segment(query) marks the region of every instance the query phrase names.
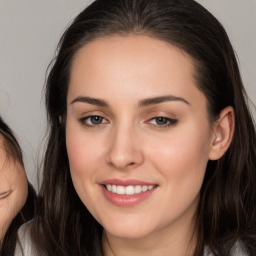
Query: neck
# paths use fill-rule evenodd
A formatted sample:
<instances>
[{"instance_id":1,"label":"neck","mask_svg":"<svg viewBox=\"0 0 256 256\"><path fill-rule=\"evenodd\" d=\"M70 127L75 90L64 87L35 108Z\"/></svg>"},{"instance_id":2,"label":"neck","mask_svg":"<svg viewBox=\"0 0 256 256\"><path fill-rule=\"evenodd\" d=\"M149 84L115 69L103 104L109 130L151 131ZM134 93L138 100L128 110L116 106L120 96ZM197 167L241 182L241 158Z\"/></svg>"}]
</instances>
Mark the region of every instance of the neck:
<instances>
[{"instance_id":1,"label":"neck","mask_svg":"<svg viewBox=\"0 0 256 256\"><path fill-rule=\"evenodd\" d=\"M195 249L196 243L196 238L193 233L194 229L194 225L191 221L188 223L184 223L175 227L166 227L143 238L130 239L116 237L105 231L103 233L103 237L102 239L104 256L137 256L142 255L153 256L157 255L166 256L172 255L179 256L192 256Z\"/></svg>"}]
</instances>

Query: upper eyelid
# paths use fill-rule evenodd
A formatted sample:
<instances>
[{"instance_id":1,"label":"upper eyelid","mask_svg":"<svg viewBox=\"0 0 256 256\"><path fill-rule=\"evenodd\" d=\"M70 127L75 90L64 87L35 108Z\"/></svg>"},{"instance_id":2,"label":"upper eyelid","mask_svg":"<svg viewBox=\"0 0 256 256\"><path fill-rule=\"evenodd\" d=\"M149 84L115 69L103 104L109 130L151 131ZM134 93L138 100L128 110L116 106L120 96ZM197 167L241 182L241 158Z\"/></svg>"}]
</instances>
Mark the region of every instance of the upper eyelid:
<instances>
[{"instance_id":1,"label":"upper eyelid","mask_svg":"<svg viewBox=\"0 0 256 256\"><path fill-rule=\"evenodd\" d=\"M153 113L150 113L144 114L139 118L143 118L146 122L155 118L159 118L160 117L165 118L169 120L176 121L178 121L178 118L172 113L164 112L164 113L161 111L153 111ZM98 116L108 121L114 121L115 119L115 117L111 115L110 117L109 114L106 114L100 111L89 111L80 114L79 120L83 120L87 119L91 117Z\"/></svg>"},{"instance_id":2,"label":"upper eyelid","mask_svg":"<svg viewBox=\"0 0 256 256\"><path fill-rule=\"evenodd\" d=\"M146 122L148 122L155 119L159 118L163 118L170 122L178 122L179 120L175 118L172 118L164 116L155 116L153 117L148 119Z\"/></svg>"},{"instance_id":3,"label":"upper eyelid","mask_svg":"<svg viewBox=\"0 0 256 256\"><path fill-rule=\"evenodd\" d=\"M178 119L175 117L171 117L165 114L153 114L155 115L151 115L153 116L148 119L161 118L159 117L164 118L174 120Z\"/></svg>"},{"instance_id":4,"label":"upper eyelid","mask_svg":"<svg viewBox=\"0 0 256 256\"><path fill-rule=\"evenodd\" d=\"M80 118L79 117L79 121L83 126L92 128L94 127L96 127L94 128L99 127L103 125L105 125L110 122L109 121L109 120L102 116L103 115L89 114L91 115L86 115ZM92 118L93 117L95 116L98 116L102 118L103 121L101 123L97 124L92 124L88 123L88 119Z\"/></svg>"},{"instance_id":5,"label":"upper eyelid","mask_svg":"<svg viewBox=\"0 0 256 256\"><path fill-rule=\"evenodd\" d=\"M103 118L101 119L109 120L107 118L102 115L96 114L89 114L87 115L82 115L80 119L80 120L84 119L88 119L96 116Z\"/></svg>"},{"instance_id":6,"label":"upper eyelid","mask_svg":"<svg viewBox=\"0 0 256 256\"><path fill-rule=\"evenodd\" d=\"M153 118L158 118L160 117L172 120L178 120L177 114L176 116L174 113L167 112L165 111L154 111L150 113L145 115L144 118L148 120L155 119Z\"/></svg>"},{"instance_id":7,"label":"upper eyelid","mask_svg":"<svg viewBox=\"0 0 256 256\"><path fill-rule=\"evenodd\" d=\"M88 111L86 112L82 112L79 116L81 117L79 118L84 118L92 116L100 116L104 118L106 118L107 115L104 113L100 111Z\"/></svg>"}]
</instances>

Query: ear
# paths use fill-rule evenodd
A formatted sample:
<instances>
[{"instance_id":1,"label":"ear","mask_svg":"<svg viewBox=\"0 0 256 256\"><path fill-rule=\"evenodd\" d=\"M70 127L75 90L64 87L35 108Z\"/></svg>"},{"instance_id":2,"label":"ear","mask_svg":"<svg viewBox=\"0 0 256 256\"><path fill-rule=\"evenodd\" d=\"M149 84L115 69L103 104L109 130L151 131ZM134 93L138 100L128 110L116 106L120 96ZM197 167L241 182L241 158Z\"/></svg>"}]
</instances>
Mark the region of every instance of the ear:
<instances>
[{"instance_id":1,"label":"ear","mask_svg":"<svg viewBox=\"0 0 256 256\"><path fill-rule=\"evenodd\" d=\"M235 119L233 107L229 106L222 110L218 119L214 124L213 129L213 136L211 144L211 148L209 154L209 159L212 160L216 160L222 157L229 147L232 141L233 136L235 127Z\"/></svg>"}]
</instances>

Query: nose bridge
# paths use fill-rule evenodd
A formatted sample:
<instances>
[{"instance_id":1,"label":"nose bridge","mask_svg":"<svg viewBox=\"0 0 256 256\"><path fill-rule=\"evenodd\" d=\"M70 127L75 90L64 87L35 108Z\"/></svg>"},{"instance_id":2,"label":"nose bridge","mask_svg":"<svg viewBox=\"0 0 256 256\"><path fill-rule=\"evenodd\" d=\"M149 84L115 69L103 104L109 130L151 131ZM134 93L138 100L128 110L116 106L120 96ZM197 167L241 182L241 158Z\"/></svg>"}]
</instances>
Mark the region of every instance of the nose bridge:
<instances>
[{"instance_id":1,"label":"nose bridge","mask_svg":"<svg viewBox=\"0 0 256 256\"><path fill-rule=\"evenodd\" d=\"M139 135L134 125L126 120L126 121L116 123L113 128L111 136L109 138L110 140L108 153L107 158L108 163L118 169L124 169L128 167L137 165L142 163L143 159L143 156L141 148L138 143L139 139Z\"/></svg>"}]
</instances>

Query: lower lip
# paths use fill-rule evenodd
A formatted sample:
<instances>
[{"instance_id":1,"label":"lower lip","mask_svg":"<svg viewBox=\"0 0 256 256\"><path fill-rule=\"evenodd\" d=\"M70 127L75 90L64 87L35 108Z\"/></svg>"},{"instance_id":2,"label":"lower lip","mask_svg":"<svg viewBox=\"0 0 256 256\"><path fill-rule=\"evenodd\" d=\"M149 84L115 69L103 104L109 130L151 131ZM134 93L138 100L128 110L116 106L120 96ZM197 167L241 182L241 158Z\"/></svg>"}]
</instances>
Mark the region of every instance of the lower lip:
<instances>
[{"instance_id":1,"label":"lower lip","mask_svg":"<svg viewBox=\"0 0 256 256\"><path fill-rule=\"evenodd\" d=\"M148 191L136 194L130 195L121 195L108 191L105 187L101 185L102 190L104 195L108 201L117 206L125 207L129 207L134 206L140 203L150 197L155 191L157 187L157 186L154 188Z\"/></svg>"}]
</instances>

